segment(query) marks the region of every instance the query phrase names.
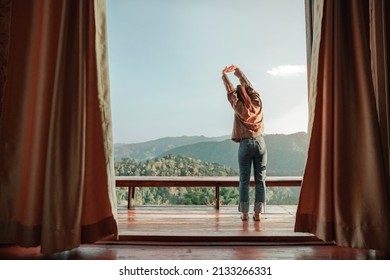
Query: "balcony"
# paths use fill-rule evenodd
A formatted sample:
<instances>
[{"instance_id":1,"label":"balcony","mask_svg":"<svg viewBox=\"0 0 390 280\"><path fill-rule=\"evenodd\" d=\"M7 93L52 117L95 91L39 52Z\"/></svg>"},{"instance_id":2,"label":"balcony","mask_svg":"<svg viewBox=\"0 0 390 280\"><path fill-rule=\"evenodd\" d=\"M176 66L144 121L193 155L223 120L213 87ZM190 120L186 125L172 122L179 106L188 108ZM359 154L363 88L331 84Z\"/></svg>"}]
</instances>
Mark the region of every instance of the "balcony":
<instances>
[{"instance_id":1,"label":"balcony","mask_svg":"<svg viewBox=\"0 0 390 280\"><path fill-rule=\"evenodd\" d=\"M176 177L116 176L116 187L126 187L128 191L128 198L127 205L118 206L119 241L130 243L145 242L154 243L182 243L231 244L254 243L261 244L314 243L322 243L314 236L307 233L298 233L294 232L296 205L266 205L261 224L250 219L246 222L242 222L236 206L221 205L220 194L220 187L238 187L239 182L238 177ZM209 187L215 189L215 201L214 205L137 206L132 205L136 188L143 187ZM266 182L267 188L278 187L300 187L302 177L268 177ZM254 186L253 179L250 186Z\"/></svg>"}]
</instances>

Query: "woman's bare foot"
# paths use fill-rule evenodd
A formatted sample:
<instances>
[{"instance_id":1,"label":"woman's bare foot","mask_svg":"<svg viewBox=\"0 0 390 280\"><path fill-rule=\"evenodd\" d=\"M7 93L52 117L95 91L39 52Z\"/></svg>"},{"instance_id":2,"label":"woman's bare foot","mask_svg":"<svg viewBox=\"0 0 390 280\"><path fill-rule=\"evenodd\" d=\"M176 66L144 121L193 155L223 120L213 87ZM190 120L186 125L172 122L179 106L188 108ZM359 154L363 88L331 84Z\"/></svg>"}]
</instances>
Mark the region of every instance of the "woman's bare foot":
<instances>
[{"instance_id":1,"label":"woman's bare foot","mask_svg":"<svg viewBox=\"0 0 390 280\"><path fill-rule=\"evenodd\" d=\"M254 221L260 221L261 219L261 213L259 212L254 212L253 217Z\"/></svg>"}]
</instances>

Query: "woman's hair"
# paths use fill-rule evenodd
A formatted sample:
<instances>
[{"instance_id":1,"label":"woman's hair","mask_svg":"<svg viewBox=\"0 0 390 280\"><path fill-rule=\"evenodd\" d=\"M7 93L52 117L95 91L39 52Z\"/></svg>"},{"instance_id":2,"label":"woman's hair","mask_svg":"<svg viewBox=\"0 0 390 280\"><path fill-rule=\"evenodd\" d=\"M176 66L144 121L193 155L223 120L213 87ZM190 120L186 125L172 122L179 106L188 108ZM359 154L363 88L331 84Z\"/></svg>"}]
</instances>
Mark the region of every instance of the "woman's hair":
<instances>
[{"instance_id":1,"label":"woman's hair","mask_svg":"<svg viewBox=\"0 0 390 280\"><path fill-rule=\"evenodd\" d=\"M245 91L243 91L242 85L237 85L236 89L237 97L248 109L253 107L252 106L251 100L247 92L251 90L252 89L248 86L245 86Z\"/></svg>"},{"instance_id":2,"label":"woman's hair","mask_svg":"<svg viewBox=\"0 0 390 280\"><path fill-rule=\"evenodd\" d=\"M244 102L242 88L241 88L242 86L241 85L237 85L236 87L236 91L238 99L242 102Z\"/></svg>"}]
</instances>

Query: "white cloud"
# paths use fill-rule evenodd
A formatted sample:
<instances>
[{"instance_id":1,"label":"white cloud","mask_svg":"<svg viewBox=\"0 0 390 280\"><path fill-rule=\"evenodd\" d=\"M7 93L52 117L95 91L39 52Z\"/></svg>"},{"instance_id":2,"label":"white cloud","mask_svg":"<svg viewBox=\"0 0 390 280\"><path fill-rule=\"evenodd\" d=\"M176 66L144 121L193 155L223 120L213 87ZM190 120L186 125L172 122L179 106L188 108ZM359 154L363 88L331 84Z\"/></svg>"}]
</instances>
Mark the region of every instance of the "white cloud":
<instances>
[{"instance_id":1,"label":"white cloud","mask_svg":"<svg viewBox=\"0 0 390 280\"><path fill-rule=\"evenodd\" d=\"M280 77L299 77L305 74L307 70L306 69L306 65L280 65L276 67L275 67L270 70L267 71L267 73L273 76Z\"/></svg>"}]
</instances>

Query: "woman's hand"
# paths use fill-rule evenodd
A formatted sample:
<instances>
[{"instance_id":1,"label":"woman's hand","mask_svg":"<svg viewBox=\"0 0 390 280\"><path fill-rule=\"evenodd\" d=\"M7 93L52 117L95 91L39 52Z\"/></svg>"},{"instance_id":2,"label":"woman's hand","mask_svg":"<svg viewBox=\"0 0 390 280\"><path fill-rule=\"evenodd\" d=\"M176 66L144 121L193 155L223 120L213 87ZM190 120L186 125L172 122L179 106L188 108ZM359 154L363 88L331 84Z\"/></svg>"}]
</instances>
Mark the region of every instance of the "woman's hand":
<instances>
[{"instance_id":1,"label":"woman's hand","mask_svg":"<svg viewBox=\"0 0 390 280\"><path fill-rule=\"evenodd\" d=\"M227 66L223 69L222 74L224 74L228 73L228 67Z\"/></svg>"},{"instance_id":2,"label":"woman's hand","mask_svg":"<svg viewBox=\"0 0 390 280\"><path fill-rule=\"evenodd\" d=\"M236 70L237 68L238 70L238 67L234 65L232 65L228 67L225 67L222 73L225 74L229 72L232 72Z\"/></svg>"}]
</instances>

